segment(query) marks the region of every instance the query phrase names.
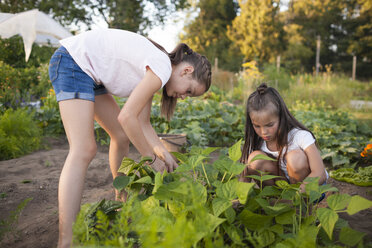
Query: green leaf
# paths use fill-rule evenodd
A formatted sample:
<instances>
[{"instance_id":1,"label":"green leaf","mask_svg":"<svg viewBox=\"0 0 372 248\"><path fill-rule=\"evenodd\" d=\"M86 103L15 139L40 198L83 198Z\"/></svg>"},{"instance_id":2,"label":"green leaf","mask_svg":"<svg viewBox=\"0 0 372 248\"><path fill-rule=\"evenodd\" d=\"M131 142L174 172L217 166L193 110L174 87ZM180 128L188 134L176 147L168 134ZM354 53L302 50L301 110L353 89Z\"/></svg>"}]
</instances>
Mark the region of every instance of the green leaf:
<instances>
[{"instance_id":1,"label":"green leaf","mask_svg":"<svg viewBox=\"0 0 372 248\"><path fill-rule=\"evenodd\" d=\"M113 184L113 186L119 191L123 190L129 183L130 181L130 177L126 176L118 176L114 179Z\"/></svg>"},{"instance_id":2,"label":"green leaf","mask_svg":"<svg viewBox=\"0 0 372 248\"><path fill-rule=\"evenodd\" d=\"M268 227L272 224L272 221L273 217L264 215L256 214L246 209L244 209L239 215L238 217L247 228L251 230L256 231L261 230Z\"/></svg>"},{"instance_id":3,"label":"green leaf","mask_svg":"<svg viewBox=\"0 0 372 248\"><path fill-rule=\"evenodd\" d=\"M260 246L265 247L266 247L275 242L275 235L272 231L266 230L265 230L259 234L260 244Z\"/></svg>"},{"instance_id":4,"label":"green leaf","mask_svg":"<svg viewBox=\"0 0 372 248\"><path fill-rule=\"evenodd\" d=\"M260 191L259 196L263 197L266 196L279 196L281 193L282 192L273 186L265 186L261 192Z\"/></svg>"},{"instance_id":5,"label":"green leaf","mask_svg":"<svg viewBox=\"0 0 372 248\"><path fill-rule=\"evenodd\" d=\"M279 180L274 183L281 189L287 189L289 187L289 183L287 181L283 180Z\"/></svg>"},{"instance_id":6,"label":"green leaf","mask_svg":"<svg viewBox=\"0 0 372 248\"><path fill-rule=\"evenodd\" d=\"M368 208L372 207L372 201L366 199L358 195L356 195L352 197L349 204L347 208L347 213L350 215L352 215L358 212Z\"/></svg>"},{"instance_id":7,"label":"green leaf","mask_svg":"<svg viewBox=\"0 0 372 248\"><path fill-rule=\"evenodd\" d=\"M276 178L281 178L281 176L269 175L263 175L261 179L263 181L270 180Z\"/></svg>"},{"instance_id":8,"label":"green leaf","mask_svg":"<svg viewBox=\"0 0 372 248\"><path fill-rule=\"evenodd\" d=\"M253 158L250 162L251 163L257 160L264 160L273 161L277 161L277 160L270 157L266 155L262 154L259 154L254 157Z\"/></svg>"},{"instance_id":9,"label":"green leaf","mask_svg":"<svg viewBox=\"0 0 372 248\"><path fill-rule=\"evenodd\" d=\"M232 147L229 148L229 157L232 161L236 162L240 159L242 154L241 150L241 146L242 140L241 138L239 141L235 143Z\"/></svg>"},{"instance_id":10,"label":"green leaf","mask_svg":"<svg viewBox=\"0 0 372 248\"><path fill-rule=\"evenodd\" d=\"M212 207L214 215L218 217L218 216L231 206L232 206L232 202L224 198L216 197L212 202Z\"/></svg>"},{"instance_id":11,"label":"green leaf","mask_svg":"<svg viewBox=\"0 0 372 248\"><path fill-rule=\"evenodd\" d=\"M265 207L265 212L270 215L275 216L275 215L279 215L285 212L287 212L292 208L287 204L282 204L280 203L274 206L269 206Z\"/></svg>"},{"instance_id":12,"label":"green leaf","mask_svg":"<svg viewBox=\"0 0 372 248\"><path fill-rule=\"evenodd\" d=\"M339 240L344 244L352 247L359 243L363 238L366 234L352 229L348 227L343 227L341 230Z\"/></svg>"},{"instance_id":13,"label":"green leaf","mask_svg":"<svg viewBox=\"0 0 372 248\"><path fill-rule=\"evenodd\" d=\"M226 224L226 222L222 224L223 229L224 229L233 242L239 245L242 245L243 247L243 244L241 240L243 235L242 236L241 230L236 227L233 225Z\"/></svg>"},{"instance_id":14,"label":"green leaf","mask_svg":"<svg viewBox=\"0 0 372 248\"><path fill-rule=\"evenodd\" d=\"M213 165L216 169L222 173L227 172L228 172L228 168L234 164L234 162L230 159L227 157L222 157L214 162Z\"/></svg>"},{"instance_id":15,"label":"green leaf","mask_svg":"<svg viewBox=\"0 0 372 248\"><path fill-rule=\"evenodd\" d=\"M219 147L208 147L206 148L202 151L203 156L204 155L208 155L213 152L221 148Z\"/></svg>"},{"instance_id":16,"label":"green leaf","mask_svg":"<svg viewBox=\"0 0 372 248\"><path fill-rule=\"evenodd\" d=\"M187 156L188 155L177 152L171 152L171 154L175 156L181 163L185 163L187 160Z\"/></svg>"},{"instance_id":17,"label":"green leaf","mask_svg":"<svg viewBox=\"0 0 372 248\"><path fill-rule=\"evenodd\" d=\"M289 211L281 214L277 216L275 216L275 219L278 224L284 225L289 224L293 224L295 220L295 215L296 213L294 209L293 209Z\"/></svg>"},{"instance_id":18,"label":"green leaf","mask_svg":"<svg viewBox=\"0 0 372 248\"><path fill-rule=\"evenodd\" d=\"M236 188L238 183L237 180L232 180L228 182L223 184L220 187L216 188L216 196L230 200L236 199L235 198L237 197Z\"/></svg>"},{"instance_id":19,"label":"green leaf","mask_svg":"<svg viewBox=\"0 0 372 248\"><path fill-rule=\"evenodd\" d=\"M152 178L150 176L147 176L143 177L139 179L138 180L133 182L133 183L148 184L152 184Z\"/></svg>"},{"instance_id":20,"label":"green leaf","mask_svg":"<svg viewBox=\"0 0 372 248\"><path fill-rule=\"evenodd\" d=\"M238 182L236 185L236 193L238 197L239 201L241 204L245 204L246 203L249 191L254 187L255 183L250 183Z\"/></svg>"},{"instance_id":21,"label":"green leaf","mask_svg":"<svg viewBox=\"0 0 372 248\"><path fill-rule=\"evenodd\" d=\"M152 162L152 158L147 156L144 156L143 158L142 156L139 163L143 164L145 162Z\"/></svg>"},{"instance_id":22,"label":"green leaf","mask_svg":"<svg viewBox=\"0 0 372 248\"><path fill-rule=\"evenodd\" d=\"M186 164L182 164L176 168L175 172L180 173L192 171L192 166L190 164L184 163Z\"/></svg>"},{"instance_id":23,"label":"green leaf","mask_svg":"<svg viewBox=\"0 0 372 248\"><path fill-rule=\"evenodd\" d=\"M319 188L319 178L317 177L308 177L303 181L308 183L305 185L305 189L307 194L310 195L311 191L318 192L319 194L317 195L315 199L310 199L310 201L314 201L315 200L319 197L318 195L320 195Z\"/></svg>"},{"instance_id":24,"label":"green leaf","mask_svg":"<svg viewBox=\"0 0 372 248\"><path fill-rule=\"evenodd\" d=\"M337 213L333 210L326 208L319 208L316 213L319 220L323 228L331 240L332 240L332 236L334 227L339 217Z\"/></svg>"},{"instance_id":25,"label":"green leaf","mask_svg":"<svg viewBox=\"0 0 372 248\"><path fill-rule=\"evenodd\" d=\"M330 196L327 199L328 206L332 209L336 211L345 209L348 204L349 204L351 197L350 195L346 194L334 194Z\"/></svg>"},{"instance_id":26,"label":"green leaf","mask_svg":"<svg viewBox=\"0 0 372 248\"><path fill-rule=\"evenodd\" d=\"M198 215L193 223L196 230L195 234L197 235L191 238L195 239L194 240L194 246L196 246L196 243L200 240L206 236L210 234L220 225L225 221L225 219L219 218L211 214L205 213L203 212L198 214Z\"/></svg>"},{"instance_id":27,"label":"green leaf","mask_svg":"<svg viewBox=\"0 0 372 248\"><path fill-rule=\"evenodd\" d=\"M118 171L119 173L123 173L127 175L137 166L136 162L132 159L125 157L122 161L121 165Z\"/></svg>"},{"instance_id":28,"label":"green leaf","mask_svg":"<svg viewBox=\"0 0 372 248\"><path fill-rule=\"evenodd\" d=\"M261 176L255 175L249 175L245 177L250 178L257 180L258 181L262 180L261 179Z\"/></svg>"},{"instance_id":29,"label":"green leaf","mask_svg":"<svg viewBox=\"0 0 372 248\"><path fill-rule=\"evenodd\" d=\"M229 208L228 207L224 213L225 216L228 222L231 224L233 223L236 217L236 215L235 211L231 205Z\"/></svg>"},{"instance_id":30,"label":"green leaf","mask_svg":"<svg viewBox=\"0 0 372 248\"><path fill-rule=\"evenodd\" d=\"M230 165L227 169L229 173L233 174L234 175L240 175L243 171L245 169L245 165L241 163L236 163L238 162L234 163L226 164L225 167L228 165Z\"/></svg>"},{"instance_id":31,"label":"green leaf","mask_svg":"<svg viewBox=\"0 0 372 248\"><path fill-rule=\"evenodd\" d=\"M188 163L190 164L192 168L194 168L198 166L199 165L201 165L202 161L207 157L200 155L194 155L190 157L189 158Z\"/></svg>"},{"instance_id":32,"label":"green leaf","mask_svg":"<svg viewBox=\"0 0 372 248\"><path fill-rule=\"evenodd\" d=\"M155 184L153 189L152 194L155 194L160 186L163 185L163 181L162 174L159 172L158 171L155 175Z\"/></svg>"},{"instance_id":33,"label":"green leaf","mask_svg":"<svg viewBox=\"0 0 372 248\"><path fill-rule=\"evenodd\" d=\"M323 185L319 186L320 193L331 192L336 192L340 191L335 187L332 187L332 185L328 184Z\"/></svg>"}]
</instances>

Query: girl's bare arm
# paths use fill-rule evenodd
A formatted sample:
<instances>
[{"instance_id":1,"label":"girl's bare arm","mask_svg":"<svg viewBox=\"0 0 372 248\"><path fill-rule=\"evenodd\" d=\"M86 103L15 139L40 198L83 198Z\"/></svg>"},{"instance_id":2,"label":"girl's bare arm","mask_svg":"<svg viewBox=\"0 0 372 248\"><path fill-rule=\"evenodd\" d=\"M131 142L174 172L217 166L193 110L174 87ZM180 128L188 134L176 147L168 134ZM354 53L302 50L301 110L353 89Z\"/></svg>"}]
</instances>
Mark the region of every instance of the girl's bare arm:
<instances>
[{"instance_id":1,"label":"girl's bare arm","mask_svg":"<svg viewBox=\"0 0 372 248\"><path fill-rule=\"evenodd\" d=\"M167 150L161 142L156 132L152 126L150 120L152 102L152 98L145 106L141 113L139 117L141 124L142 129L147 140L147 141L152 148L154 153L164 161L167 167L169 172L172 172L178 165L174 160L170 153Z\"/></svg>"},{"instance_id":2,"label":"girl's bare arm","mask_svg":"<svg viewBox=\"0 0 372 248\"><path fill-rule=\"evenodd\" d=\"M308 176L309 177L319 177L319 184L323 184L326 180L326 178L325 167L319 151L315 144L312 144L305 149L305 153L306 153L308 159L311 172Z\"/></svg>"},{"instance_id":3,"label":"girl's bare arm","mask_svg":"<svg viewBox=\"0 0 372 248\"><path fill-rule=\"evenodd\" d=\"M132 143L136 148L142 156L146 156L153 157L153 149L151 145L146 138L140 119L140 113L144 110L145 106L151 104L152 97L160 88L162 83L159 77L154 74L149 67L144 77L141 81L132 92L124 106L120 112L118 119L125 132Z\"/></svg>"}]
</instances>

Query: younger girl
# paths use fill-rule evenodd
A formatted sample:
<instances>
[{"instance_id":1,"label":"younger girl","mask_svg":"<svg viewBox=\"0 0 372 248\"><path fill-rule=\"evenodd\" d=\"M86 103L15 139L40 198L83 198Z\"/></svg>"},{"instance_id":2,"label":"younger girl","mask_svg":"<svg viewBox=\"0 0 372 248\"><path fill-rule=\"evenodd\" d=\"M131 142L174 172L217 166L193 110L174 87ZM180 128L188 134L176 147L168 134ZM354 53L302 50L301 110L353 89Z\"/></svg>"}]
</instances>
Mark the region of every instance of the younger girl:
<instances>
[{"instance_id":1,"label":"younger girl","mask_svg":"<svg viewBox=\"0 0 372 248\"><path fill-rule=\"evenodd\" d=\"M254 174L258 175L258 170L274 175L282 176L291 183L301 182L308 177L319 177L319 184L325 183L328 176L319 151L316 145L314 134L293 117L277 90L263 83L249 97L247 101L246 114L245 139L241 161L247 165L241 176L241 181L248 181L247 175ZM256 160L251 163L250 162L257 154L265 154L278 160L276 162L265 160ZM263 182L267 185L272 185L274 181L271 180ZM302 184L300 189L304 190L304 184Z\"/></svg>"},{"instance_id":2,"label":"younger girl","mask_svg":"<svg viewBox=\"0 0 372 248\"><path fill-rule=\"evenodd\" d=\"M194 52L185 44L181 44L168 54L161 46L138 34L118 29L96 29L60 41L62 46L55 52L50 61L49 72L50 78L54 88L70 149L60 176L58 196L59 210L59 240L58 247L70 247L72 236L72 225L79 210L84 184L84 180L89 164L95 156L97 149L94 134L94 119L98 122L110 136L109 161L112 174L115 179L123 157L128 155L130 142L134 145L142 156L148 156L153 158L152 167L159 171L165 170L172 171L178 166L169 152L164 148L150 122L150 117L153 95L162 88L163 93L161 111L168 119L172 116L178 98L183 99L188 96L200 96L209 89L211 82L211 66L206 57ZM122 110L117 105L112 95L128 98Z\"/></svg>"}]
</instances>

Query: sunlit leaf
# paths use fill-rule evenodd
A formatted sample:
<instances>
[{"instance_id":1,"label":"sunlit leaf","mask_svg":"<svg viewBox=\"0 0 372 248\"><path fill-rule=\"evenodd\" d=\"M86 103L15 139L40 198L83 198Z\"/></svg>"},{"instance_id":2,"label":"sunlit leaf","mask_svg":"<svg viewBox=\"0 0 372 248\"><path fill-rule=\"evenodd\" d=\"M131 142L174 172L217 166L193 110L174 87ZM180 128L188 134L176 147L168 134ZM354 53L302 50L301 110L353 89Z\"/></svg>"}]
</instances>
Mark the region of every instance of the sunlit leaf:
<instances>
[{"instance_id":1,"label":"sunlit leaf","mask_svg":"<svg viewBox=\"0 0 372 248\"><path fill-rule=\"evenodd\" d=\"M332 240L332 236L334 227L339 217L337 213L334 211L330 209L326 208L319 208L316 213L321 225L331 240Z\"/></svg>"},{"instance_id":2,"label":"sunlit leaf","mask_svg":"<svg viewBox=\"0 0 372 248\"><path fill-rule=\"evenodd\" d=\"M242 154L241 150L241 146L242 140L240 139L239 141L235 143L232 147L229 148L229 157L232 161L236 162L240 159Z\"/></svg>"},{"instance_id":3,"label":"sunlit leaf","mask_svg":"<svg viewBox=\"0 0 372 248\"><path fill-rule=\"evenodd\" d=\"M358 195L356 195L352 197L349 204L347 208L347 213L350 215L352 215L358 212L372 207L372 201L366 199Z\"/></svg>"},{"instance_id":4,"label":"sunlit leaf","mask_svg":"<svg viewBox=\"0 0 372 248\"><path fill-rule=\"evenodd\" d=\"M235 180L232 180L228 182L221 185L223 186L217 188L216 191L216 196L230 200L231 200L235 199L237 196L236 189L236 185L239 183Z\"/></svg>"},{"instance_id":5,"label":"sunlit leaf","mask_svg":"<svg viewBox=\"0 0 372 248\"><path fill-rule=\"evenodd\" d=\"M250 183L238 182L236 185L236 193L238 197L239 201L241 204L245 204L246 203L249 191L254 187L255 183Z\"/></svg>"},{"instance_id":6,"label":"sunlit leaf","mask_svg":"<svg viewBox=\"0 0 372 248\"><path fill-rule=\"evenodd\" d=\"M251 163L257 160L264 160L273 161L277 161L277 160L270 157L266 155L262 154L259 154L254 157L253 158L250 162Z\"/></svg>"},{"instance_id":7,"label":"sunlit leaf","mask_svg":"<svg viewBox=\"0 0 372 248\"><path fill-rule=\"evenodd\" d=\"M139 179L138 180L133 182L133 183L148 184L152 184L152 178L150 176L147 176L143 177Z\"/></svg>"},{"instance_id":8,"label":"sunlit leaf","mask_svg":"<svg viewBox=\"0 0 372 248\"><path fill-rule=\"evenodd\" d=\"M345 209L346 207L349 203L351 199L351 196L347 194L336 194L329 196L327 199L328 206L332 209L336 211Z\"/></svg>"}]
</instances>

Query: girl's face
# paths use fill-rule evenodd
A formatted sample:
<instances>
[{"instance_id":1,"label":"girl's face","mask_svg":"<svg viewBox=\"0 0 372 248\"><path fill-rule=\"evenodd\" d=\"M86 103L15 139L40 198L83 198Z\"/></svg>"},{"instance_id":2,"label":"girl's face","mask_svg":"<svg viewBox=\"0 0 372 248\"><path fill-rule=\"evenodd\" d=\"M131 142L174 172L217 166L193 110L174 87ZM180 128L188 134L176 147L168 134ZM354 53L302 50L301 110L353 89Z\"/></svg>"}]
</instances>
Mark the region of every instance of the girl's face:
<instances>
[{"instance_id":1,"label":"girl's face","mask_svg":"<svg viewBox=\"0 0 372 248\"><path fill-rule=\"evenodd\" d=\"M166 86L166 91L168 96L171 97L184 99L188 96L199 96L205 93L206 89L204 85L201 84L196 80L192 78L192 73L194 70L193 66L187 63L182 63L173 67L172 73L170 78Z\"/></svg>"},{"instance_id":2,"label":"girl's face","mask_svg":"<svg viewBox=\"0 0 372 248\"><path fill-rule=\"evenodd\" d=\"M271 107L258 111L252 111L249 115L253 125L253 127L258 136L262 138L264 140L269 143L276 142L278 128L279 126L279 116L273 112Z\"/></svg>"}]
</instances>

